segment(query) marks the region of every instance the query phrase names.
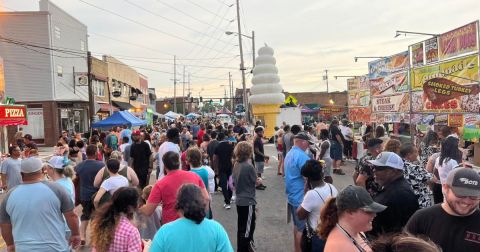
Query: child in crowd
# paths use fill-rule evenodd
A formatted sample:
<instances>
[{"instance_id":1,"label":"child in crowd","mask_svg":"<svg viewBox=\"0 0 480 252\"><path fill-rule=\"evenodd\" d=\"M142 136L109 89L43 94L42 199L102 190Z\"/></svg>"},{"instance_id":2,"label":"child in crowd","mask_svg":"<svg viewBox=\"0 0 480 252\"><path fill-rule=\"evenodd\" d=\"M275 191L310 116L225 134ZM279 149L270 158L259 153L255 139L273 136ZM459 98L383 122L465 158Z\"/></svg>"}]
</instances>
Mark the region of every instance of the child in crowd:
<instances>
[{"instance_id":1,"label":"child in crowd","mask_svg":"<svg viewBox=\"0 0 480 252\"><path fill-rule=\"evenodd\" d=\"M161 225L161 221L162 207L158 206L155 211L151 216L147 216L139 214L137 215L139 222L138 226L142 240L152 240ZM148 199L153 187L152 185L148 185L143 189L141 197L141 205L144 205Z\"/></svg>"}]
</instances>

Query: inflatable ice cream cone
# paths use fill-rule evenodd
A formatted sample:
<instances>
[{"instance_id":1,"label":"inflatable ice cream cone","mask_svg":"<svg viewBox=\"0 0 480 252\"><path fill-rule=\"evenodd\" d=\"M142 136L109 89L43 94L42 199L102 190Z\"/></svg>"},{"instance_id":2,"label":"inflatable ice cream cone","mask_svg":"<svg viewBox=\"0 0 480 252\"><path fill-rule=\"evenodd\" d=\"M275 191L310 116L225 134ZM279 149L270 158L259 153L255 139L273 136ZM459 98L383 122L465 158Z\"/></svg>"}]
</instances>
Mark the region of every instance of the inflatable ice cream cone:
<instances>
[{"instance_id":1,"label":"inflatable ice cream cone","mask_svg":"<svg viewBox=\"0 0 480 252\"><path fill-rule=\"evenodd\" d=\"M280 112L280 107L284 102L285 98L281 85L279 84L280 80L278 74L278 70L276 66L276 60L273 56L274 50L266 45L258 50L258 56L256 59L256 65L253 70L253 74L251 92L252 95L249 98L249 103L252 104L253 112L254 116L257 120L261 120L265 128L264 135L269 138L273 136L277 118Z\"/></svg>"}]
</instances>

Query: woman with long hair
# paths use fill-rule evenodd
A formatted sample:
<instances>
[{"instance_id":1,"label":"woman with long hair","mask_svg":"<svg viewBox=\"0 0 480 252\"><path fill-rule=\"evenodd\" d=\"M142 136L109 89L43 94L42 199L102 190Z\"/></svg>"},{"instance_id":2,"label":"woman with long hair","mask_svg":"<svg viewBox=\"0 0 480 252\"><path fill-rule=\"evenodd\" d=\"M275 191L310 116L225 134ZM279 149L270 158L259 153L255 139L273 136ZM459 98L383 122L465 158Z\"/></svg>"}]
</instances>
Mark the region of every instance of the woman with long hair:
<instances>
[{"instance_id":1,"label":"woman with long hair","mask_svg":"<svg viewBox=\"0 0 480 252\"><path fill-rule=\"evenodd\" d=\"M282 129L279 129L278 131L275 146L276 144L278 162L277 171L277 175L283 175L284 173L284 165L283 160L284 162L283 151L283 137L285 133L284 132Z\"/></svg>"},{"instance_id":2,"label":"woman with long hair","mask_svg":"<svg viewBox=\"0 0 480 252\"><path fill-rule=\"evenodd\" d=\"M372 229L372 222L378 212L384 211L387 207L373 201L369 193L362 187L350 185L340 192L337 197L333 197L329 199L321 210L320 217L320 222L317 228L317 232L321 239L326 239L326 242L324 251L361 252L372 252L368 239L363 233Z\"/></svg>"},{"instance_id":3,"label":"woman with long hair","mask_svg":"<svg viewBox=\"0 0 480 252\"><path fill-rule=\"evenodd\" d=\"M420 144L419 148L420 156L419 154L420 159L420 163L422 168L425 168L427 164L428 160L429 157L435 153L438 152L438 135L435 131L431 130L429 130L426 135L424 139Z\"/></svg>"},{"instance_id":4,"label":"woman with long hair","mask_svg":"<svg viewBox=\"0 0 480 252\"><path fill-rule=\"evenodd\" d=\"M443 202L443 197L441 185L446 183L447 175L462 162L462 152L458 149L459 139L451 136L444 139L441 145L440 155L435 161L434 166L433 173L437 180L438 181L433 187L434 202L435 204Z\"/></svg>"},{"instance_id":5,"label":"woman with long hair","mask_svg":"<svg viewBox=\"0 0 480 252\"><path fill-rule=\"evenodd\" d=\"M175 208L180 216L180 218L172 222L166 224L161 227L156 234L153 240L150 248L150 252L185 252L204 251L227 252L234 252L225 229L218 222L206 218L206 208L208 201L207 196L203 194L201 189L197 185L191 184L184 184L179 190L177 194L177 200Z\"/></svg>"},{"instance_id":6,"label":"woman with long hair","mask_svg":"<svg viewBox=\"0 0 480 252\"><path fill-rule=\"evenodd\" d=\"M385 145L384 151L392 152L398 154L400 153L400 151L402 144L399 140L395 139L389 139L387 143Z\"/></svg>"},{"instance_id":7,"label":"woman with long hair","mask_svg":"<svg viewBox=\"0 0 480 252\"><path fill-rule=\"evenodd\" d=\"M306 162L301 169L301 175L307 179L306 184L306 189L308 189L301 204L296 211L299 219L304 220L306 219L306 226L302 234L302 251L307 252L314 251L316 252L323 251L325 244L325 240L321 240L316 234L316 227L318 223L320 215L320 210L329 198L337 196L337 189L332 185L324 181L323 162L312 159Z\"/></svg>"},{"instance_id":8,"label":"woman with long hair","mask_svg":"<svg viewBox=\"0 0 480 252\"><path fill-rule=\"evenodd\" d=\"M234 150L235 161L232 174L236 192L236 204L238 216L237 223L237 251L242 252L249 252L253 243L253 236L255 228L256 216L255 210L256 206L256 196L255 187L259 184L255 169L250 162L253 152L253 146L244 140L243 142L238 143Z\"/></svg>"},{"instance_id":9,"label":"woman with long hair","mask_svg":"<svg viewBox=\"0 0 480 252\"><path fill-rule=\"evenodd\" d=\"M137 189L133 188L124 187L118 189L113 195L111 199L98 209L92 222L91 237L93 251L106 252L133 252L142 251L142 243L138 229L132 224L133 217L138 205L139 195Z\"/></svg>"}]
</instances>

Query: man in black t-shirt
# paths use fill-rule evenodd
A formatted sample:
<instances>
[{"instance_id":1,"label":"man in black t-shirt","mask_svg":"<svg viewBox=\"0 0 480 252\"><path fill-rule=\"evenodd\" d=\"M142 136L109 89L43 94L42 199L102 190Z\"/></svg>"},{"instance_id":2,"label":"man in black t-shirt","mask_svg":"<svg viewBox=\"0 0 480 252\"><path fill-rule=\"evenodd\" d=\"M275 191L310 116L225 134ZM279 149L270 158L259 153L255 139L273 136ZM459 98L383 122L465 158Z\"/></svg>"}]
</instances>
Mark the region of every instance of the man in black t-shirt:
<instances>
[{"instance_id":1,"label":"man in black t-shirt","mask_svg":"<svg viewBox=\"0 0 480 252\"><path fill-rule=\"evenodd\" d=\"M413 215L408 222L405 228L406 231L415 235L426 236L441 247L444 252L452 252L456 251L469 252L476 252L480 251L480 212L479 208L480 196L480 176L475 170L468 168L457 168L450 172L447 178L446 184L442 185L445 200L442 204L438 204L431 207L420 210Z\"/></svg>"},{"instance_id":2,"label":"man in black t-shirt","mask_svg":"<svg viewBox=\"0 0 480 252\"><path fill-rule=\"evenodd\" d=\"M340 129L339 128L339 122L337 119L333 119L329 127L329 139L331 144L330 151L330 155L333 160L333 173L340 175L345 175L345 174L340 167L343 156L344 138L342 133Z\"/></svg>"},{"instance_id":3,"label":"man in black t-shirt","mask_svg":"<svg viewBox=\"0 0 480 252\"><path fill-rule=\"evenodd\" d=\"M265 162L267 158L264 153L264 144L262 138L264 133L264 129L262 126L258 126L255 130L256 135L254 141L254 157L255 167L257 171L257 175L260 179L261 178L264 171ZM256 186L256 189L262 190L266 190L266 186L261 183L260 184Z\"/></svg>"},{"instance_id":4,"label":"man in black t-shirt","mask_svg":"<svg viewBox=\"0 0 480 252\"><path fill-rule=\"evenodd\" d=\"M218 165L219 181L220 187L222 188L222 192L224 197L224 208L228 210L231 208L230 204L233 193L232 192L228 185L228 180L232 172L233 165L232 164L232 157L234 148L234 144L226 140L225 132L221 131L217 134L217 139L219 142L214 152L214 162Z\"/></svg>"},{"instance_id":5,"label":"man in black t-shirt","mask_svg":"<svg viewBox=\"0 0 480 252\"><path fill-rule=\"evenodd\" d=\"M148 179L149 175L152 171L150 167L150 157L152 153L149 145L141 139L139 130L135 130L132 134L132 139L134 143L131 145L130 152L130 156L133 160L133 168L138 177L139 181L139 186L142 190L148 183Z\"/></svg>"},{"instance_id":6,"label":"man in black t-shirt","mask_svg":"<svg viewBox=\"0 0 480 252\"><path fill-rule=\"evenodd\" d=\"M418 200L410 185L404 177L404 164L402 159L396 153L390 152L382 152L373 160L368 160L374 167L374 174L375 180L382 189L373 197L374 201L386 206L386 210L377 214L372 223L372 229L367 235L375 237L384 233L393 233L401 231L409 219L419 208Z\"/></svg>"}]
</instances>

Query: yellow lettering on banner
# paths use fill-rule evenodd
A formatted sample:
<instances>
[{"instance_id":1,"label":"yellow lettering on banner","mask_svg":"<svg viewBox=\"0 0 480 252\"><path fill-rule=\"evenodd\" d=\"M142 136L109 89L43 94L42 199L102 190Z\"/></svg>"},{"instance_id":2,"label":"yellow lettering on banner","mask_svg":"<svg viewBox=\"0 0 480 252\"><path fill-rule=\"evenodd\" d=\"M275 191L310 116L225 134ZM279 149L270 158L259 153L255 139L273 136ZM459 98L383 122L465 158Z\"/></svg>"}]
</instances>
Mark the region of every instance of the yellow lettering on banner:
<instances>
[{"instance_id":1,"label":"yellow lettering on banner","mask_svg":"<svg viewBox=\"0 0 480 252\"><path fill-rule=\"evenodd\" d=\"M5 109L5 117L7 118L20 117L24 117L24 113L22 109Z\"/></svg>"},{"instance_id":2,"label":"yellow lettering on banner","mask_svg":"<svg viewBox=\"0 0 480 252\"><path fill-rule=\"evenodd\" d=\"M478 54L477 54L446 62L438 64L416 68L412 70L410 75L411 79L412 90L419 90L423 89L423 85L428 81L434 78L444 78L452 81L461 85L470 84L473 82L470 80L479 80ZM460 77L462 78L457 78L456 76Z\"/></svg>"}]
</instances>

